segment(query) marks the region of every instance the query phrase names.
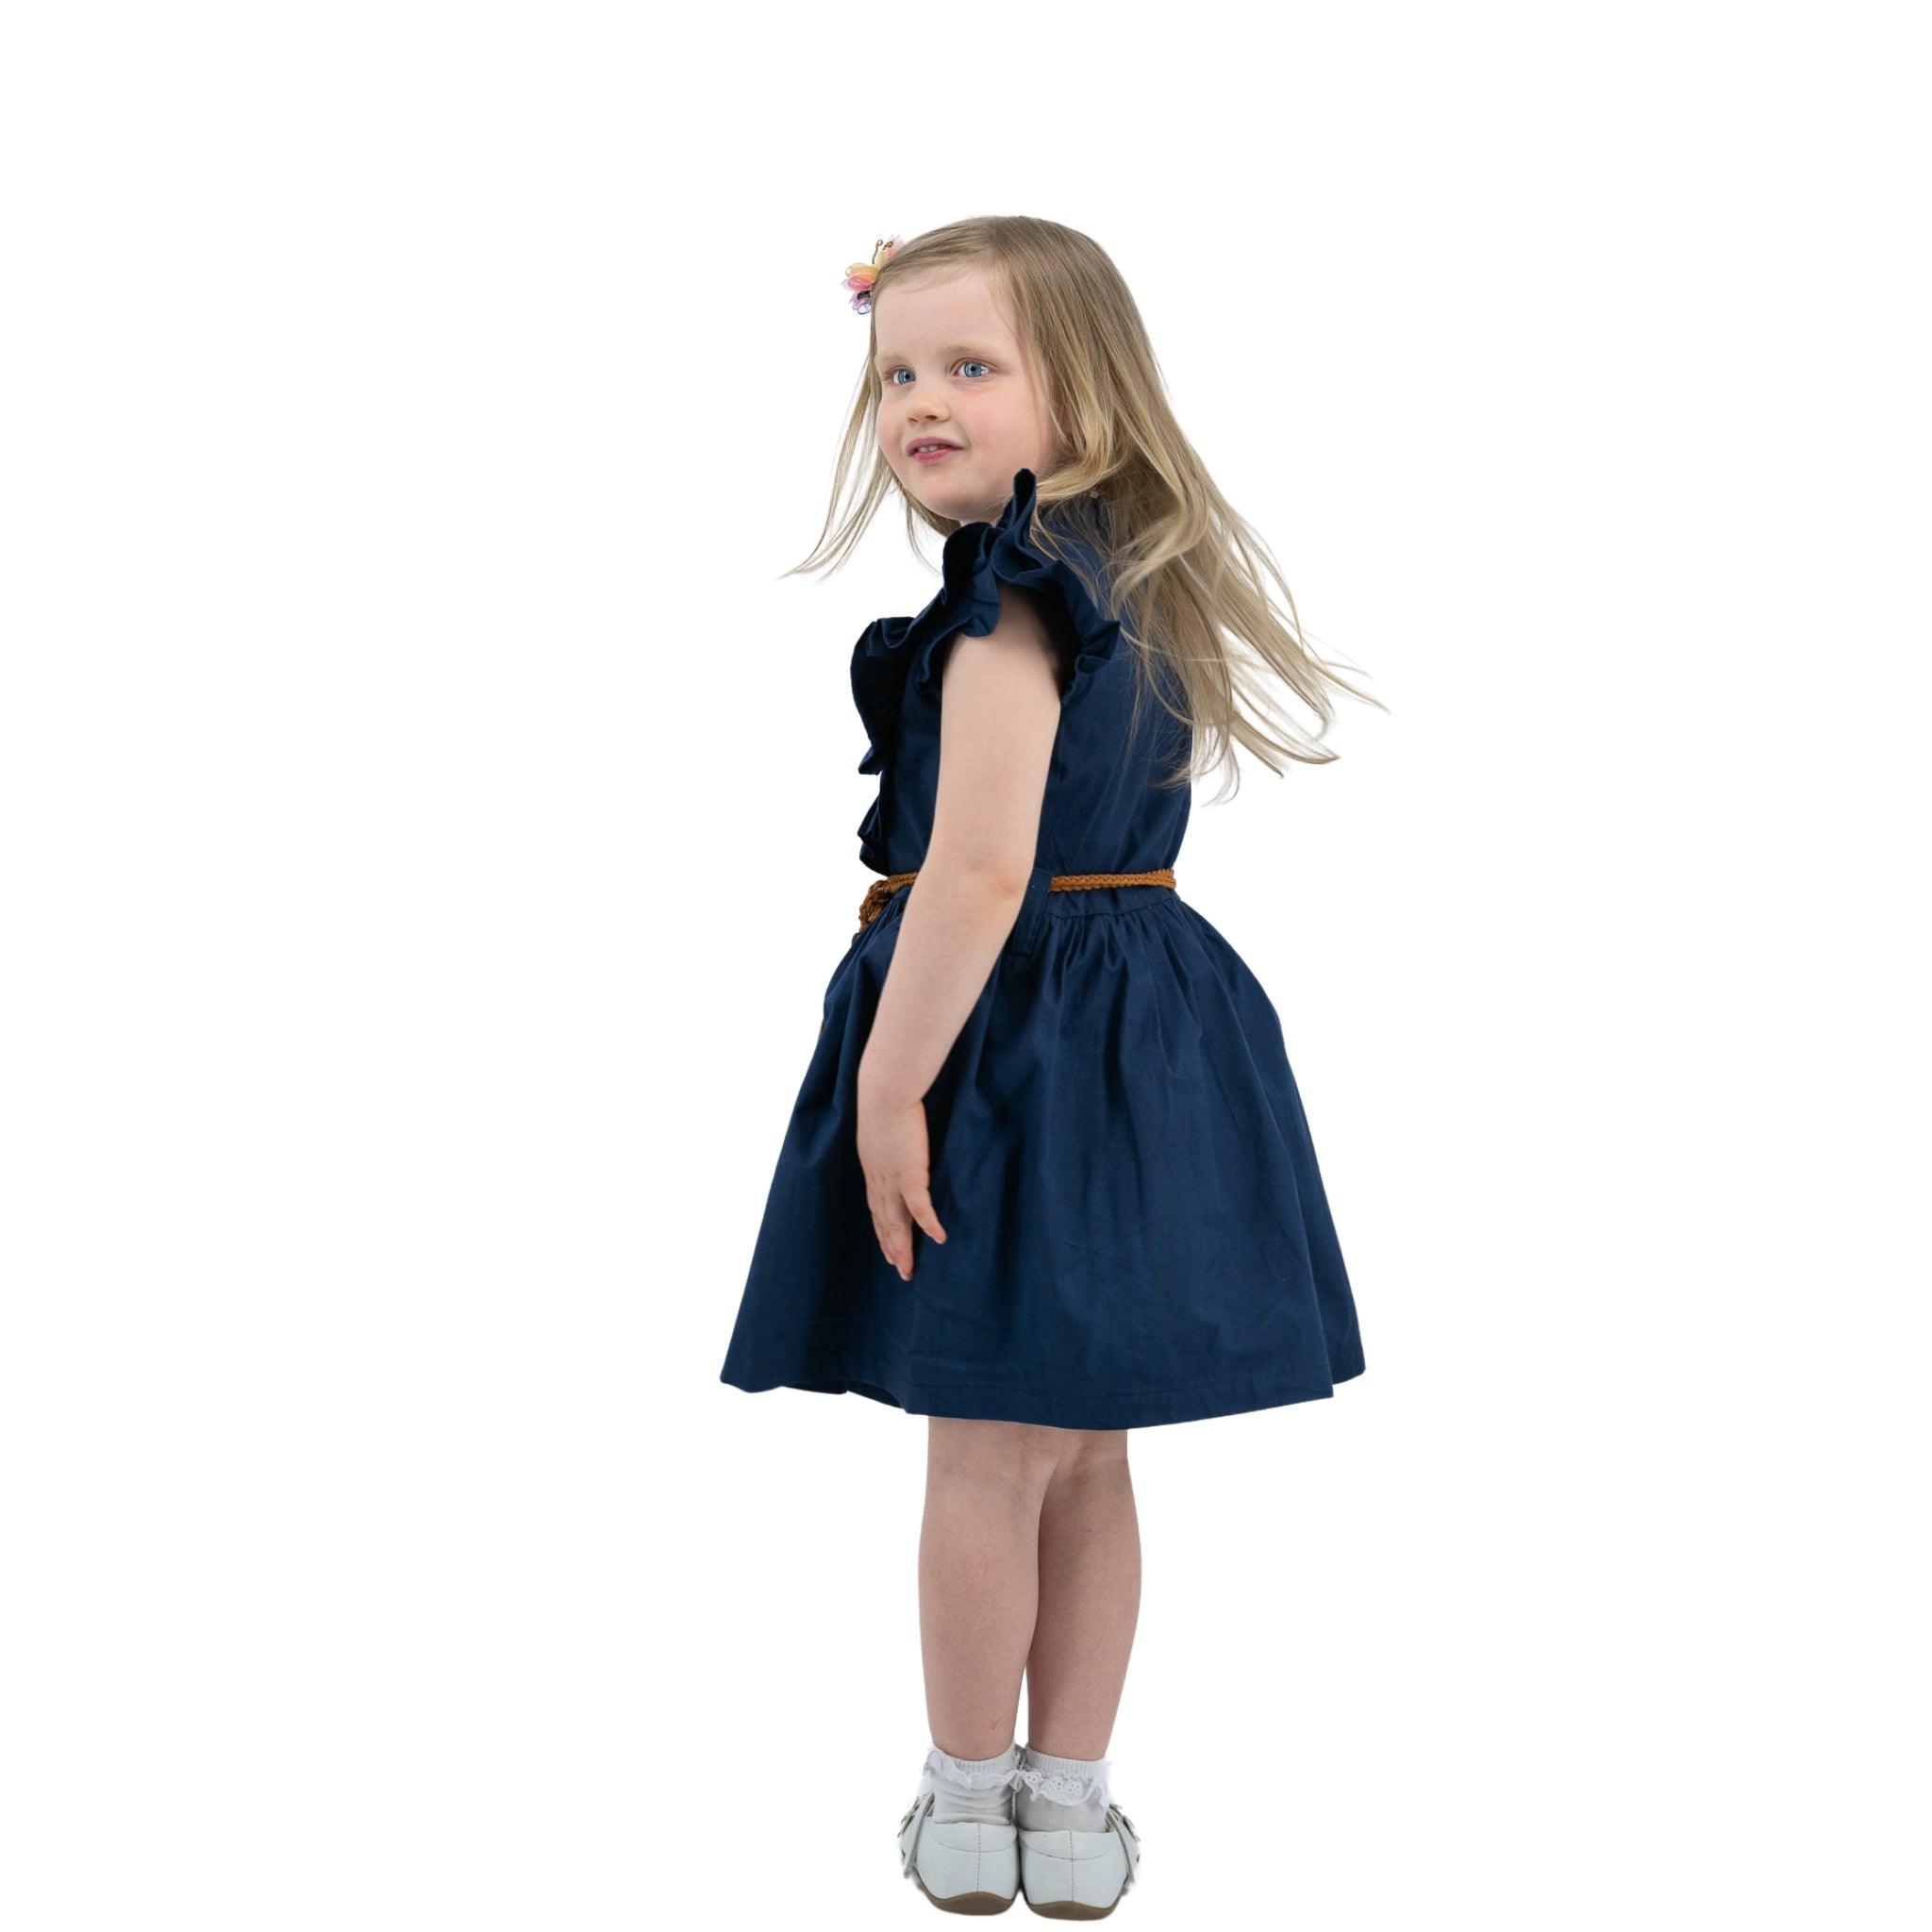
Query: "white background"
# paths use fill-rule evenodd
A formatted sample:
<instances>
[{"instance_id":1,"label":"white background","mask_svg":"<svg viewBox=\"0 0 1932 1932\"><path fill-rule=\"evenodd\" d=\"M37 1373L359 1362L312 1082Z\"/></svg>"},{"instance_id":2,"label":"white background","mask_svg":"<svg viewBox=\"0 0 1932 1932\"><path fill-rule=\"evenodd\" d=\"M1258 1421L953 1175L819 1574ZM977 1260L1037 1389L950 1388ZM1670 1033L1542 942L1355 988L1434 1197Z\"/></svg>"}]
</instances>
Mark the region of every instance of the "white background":
<instances>
[{"instance_id":1,"label":"white background","mask_svg":"<svg viewBox=\"0 0 1932 1932\"><path fill-rule=\"evenodd\" d=\"M1183 425L1283 564L1310 634L1391 708L1342 707L1337 763L1198 797L1178 875L1277 1001L1356 1287L1369 1371L1329 1401L1135 1433L1144 1606L1111 1757L1147 1857L1126 1915L1150 1928L1280 1912L1304 1928L1924 1925L1924 722L1927 692L1924 93L1902 8L1652 6L882 11L422 6L10 8L0 42L0 831L5 1110L0 1916L12 1927L612 1927L706 1922L924 1923L891 1843L926 1748L914 1577L924 1424L858 1397L735 1391L717 1379L783 1128L863 886L850 644L872 617L918 609L938 581L886 518L831 579L783 578L814 542L866 336L838 280L878 239L987 211L1043 214L1095 236L1136 291Z\"/></svg>"}]
</instances>

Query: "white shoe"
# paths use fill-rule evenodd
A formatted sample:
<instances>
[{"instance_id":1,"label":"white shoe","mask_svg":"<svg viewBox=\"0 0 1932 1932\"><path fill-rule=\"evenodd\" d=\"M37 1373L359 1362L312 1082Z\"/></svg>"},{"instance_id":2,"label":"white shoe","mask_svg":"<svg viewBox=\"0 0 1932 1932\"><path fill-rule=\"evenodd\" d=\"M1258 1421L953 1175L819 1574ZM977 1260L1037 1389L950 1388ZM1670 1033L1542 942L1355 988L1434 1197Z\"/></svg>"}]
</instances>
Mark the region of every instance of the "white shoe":
<instances>
[{"instance_id":1,"label":"white shoe","mask_svg":"<svg viewBox=\"0 0 1932 1932\"><path fill-rule=\"evenodd\" d=\"M1141 1844L1131 1821L1114 1803L1107 1804L1103 1830L1020 1829L1018 1833L1025 1901L1037 1914L1059 1918L1091 1919L1108 1916L1137 1877Z\"/></svg>"},{"instance_id":2,"label":"white shoe","mask_svg":"<svg viewBox=\"0 0 1932 1932\"><path fill-rule=\"evenodd\" d=\"M940 1909L973 1914L992 1914L1007 1910L1019 1893L1020 1879L1016 1825L980 1822L935 1823L931 1817L938 1794L926 1790L918 1794L900 1824L898 1840L903 1871Z\"/></svg>"}]
</instances>

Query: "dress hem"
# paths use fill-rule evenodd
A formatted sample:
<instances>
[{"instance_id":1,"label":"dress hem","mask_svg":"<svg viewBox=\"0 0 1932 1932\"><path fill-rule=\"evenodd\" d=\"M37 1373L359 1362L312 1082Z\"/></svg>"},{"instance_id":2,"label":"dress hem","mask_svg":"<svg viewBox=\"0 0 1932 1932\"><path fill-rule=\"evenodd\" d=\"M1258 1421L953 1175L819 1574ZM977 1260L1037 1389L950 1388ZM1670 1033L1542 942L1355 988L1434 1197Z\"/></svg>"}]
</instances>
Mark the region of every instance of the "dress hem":
<instances>
[{"instance_id":1,"label":"dress hem","mask_svg":"<svg viewBox=\"0 0 1932 1932\"><path fill-rule=\"evenodd\" d=\"M1313 1383L1284 1377L1190 1384L1108 1395L987 1385L918 1381L878 1364L857 1363L849 1357L801 1357L778 1370L721 1372L721 1382L752 1393L786 1387L814 1393L856 1393L911 1414L1008 1422L1066 1428L1108 1430L1158 1426L1332 1397L1336 1386L1363 1374L1366 1363L1359 1355L1343 1360L1324 1380Z\"/></svg>"}]
</instances>

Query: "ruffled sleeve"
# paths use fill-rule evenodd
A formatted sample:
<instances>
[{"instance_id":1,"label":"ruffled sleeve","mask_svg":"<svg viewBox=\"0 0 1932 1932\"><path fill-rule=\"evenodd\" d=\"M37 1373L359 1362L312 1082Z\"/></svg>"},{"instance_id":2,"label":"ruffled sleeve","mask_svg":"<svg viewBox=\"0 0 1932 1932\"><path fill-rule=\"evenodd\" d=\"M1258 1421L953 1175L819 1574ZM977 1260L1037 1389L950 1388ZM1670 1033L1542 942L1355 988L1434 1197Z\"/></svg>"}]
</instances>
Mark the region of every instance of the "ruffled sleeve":
<instances>
[{"instance_id":1,"label":"ruffled sleeve","mask_svg":"<svg viewBox=\"0 0 1932 1932\"><path fill-rule=\"evenodd\" d=\"M917 688L936 696L947 648L957 636L985 637L996 627L1001 614L1000 585L1018 585L1039 598L1044 618L1073 663L1063 705L1118 647L1122 627L1108 607L1104 549L1070 517L1056 514L1053 533L1061 556L1051 556L1036 542L1037 478L1029 469L1016 471L1012 494L996 521L964 524L946 538L942 557L942 583L937 595L896 643L911 654L909 675Z\"/></svg>"},{"instance_id":2,"label":"ruffled sleeve","mask_svg":"<svg viewBox=\"0 0 1932 1932\"><path fill-rule=\"evenodd\" d=\"M867 730L868 745L857 770L866 775L883 771L897 720L905 660L899 651L914 620L901 616L878 619L862 632L855 647L851 664L851 683L855 703Z\"/></svg>"}]
</instances>

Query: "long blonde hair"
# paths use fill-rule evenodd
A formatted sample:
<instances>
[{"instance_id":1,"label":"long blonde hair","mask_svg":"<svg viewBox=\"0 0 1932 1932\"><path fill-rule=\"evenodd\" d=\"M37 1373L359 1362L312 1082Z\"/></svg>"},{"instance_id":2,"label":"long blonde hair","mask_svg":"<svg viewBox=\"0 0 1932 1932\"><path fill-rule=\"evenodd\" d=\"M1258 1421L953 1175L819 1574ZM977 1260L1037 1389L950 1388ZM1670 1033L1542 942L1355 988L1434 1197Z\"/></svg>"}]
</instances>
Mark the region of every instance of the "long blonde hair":
<instances>
[{"instance_id":1,"label":"long blonde hair","mask_svg":"<svg viewBox=\"0 0 1932 1932\"><path fill-rule=\"evenodd\" d=\"M1003 296L1044 382L1059 460L1037 478L1036 548L1058 557L1052 510L1097 491L1108 504L1109 607L1137 655L1135 722L1149 691L1190 732L1191 757L1161 784L1174 787L1225 764L1239 790L1238 743L1281 774L1274 755L1317 765L1340 756L1321 742L1335 716L1329 686L1382 707L1308 648L1288 585L1260 536L1226 503L1174 418L1137 304L1109 257L1086 234L1042 218L991 216L964 220L927 232L896 248L872 285L874 303L899 279L964 268L984 271ZM889 494L902 498L908 541L917 554L919 525L945 536L962 525L932 512L903 490L876 443L876 415L883 386L877 368L875 323L869 327L864 370L840 448L825 524L812 553L785 575L841 565ZM1312 737L1283 716L1281 736L1270 728L1269 673L1290 685L1320 720ZM832 525L867 451L870 473L842 524ZM1282 592L1288 617L1277 616L1262 580L1263 569ZM1171 675L1179 702L1174 704L1154 675L1156 658ZM1224 633L1249 645L1259 666L1243 660Z\"/></svg>"}]
</instances>

